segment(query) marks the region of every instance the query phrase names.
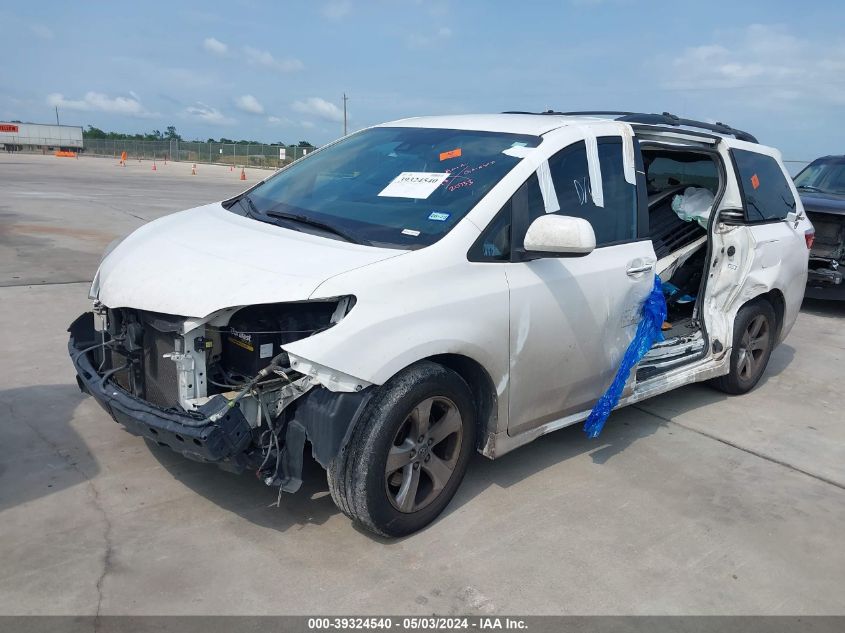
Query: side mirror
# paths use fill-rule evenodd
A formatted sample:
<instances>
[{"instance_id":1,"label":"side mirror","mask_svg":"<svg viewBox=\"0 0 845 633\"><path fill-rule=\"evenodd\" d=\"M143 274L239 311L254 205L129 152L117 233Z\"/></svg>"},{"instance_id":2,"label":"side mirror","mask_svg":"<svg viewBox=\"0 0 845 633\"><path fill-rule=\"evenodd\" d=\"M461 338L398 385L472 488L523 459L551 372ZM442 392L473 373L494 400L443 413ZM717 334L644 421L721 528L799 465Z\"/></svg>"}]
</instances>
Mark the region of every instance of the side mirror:
<instances>
[{"instance_id":1,"label":"side mirror","mask_svg":"<svg viewBox=\"0 0 845 633\"><path fill-rule=\"evenodd\" d=\"M587 220L575 217L549 214L537 218L532 222L527 231L524 240L524 249L528 252L550 257L561 256L584 255L588 254L594 250L596 245L595 236L592 226Z\"/></svg>"}]
</instances>

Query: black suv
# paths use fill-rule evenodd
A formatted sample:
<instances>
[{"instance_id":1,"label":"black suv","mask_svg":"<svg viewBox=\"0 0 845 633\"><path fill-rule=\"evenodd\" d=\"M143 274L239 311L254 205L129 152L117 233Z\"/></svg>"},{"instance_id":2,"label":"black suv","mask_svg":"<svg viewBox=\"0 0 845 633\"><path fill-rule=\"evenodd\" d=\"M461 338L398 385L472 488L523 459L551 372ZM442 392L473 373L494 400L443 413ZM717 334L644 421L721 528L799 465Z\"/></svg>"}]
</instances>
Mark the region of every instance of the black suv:
<instances>
[{"instance_id":1,"label":"black suv","mask_svg":"<svg viewBox=\"0 0 845 633\"><path fill-rule=\"evenodd\" d=\"M815 228L815 239L810 254L806 297L845 300L845 285L842 267L845 263L845 155L821 157L813 161L796 176L794 181L808 217Z\"/></svg>"}]
</instances>

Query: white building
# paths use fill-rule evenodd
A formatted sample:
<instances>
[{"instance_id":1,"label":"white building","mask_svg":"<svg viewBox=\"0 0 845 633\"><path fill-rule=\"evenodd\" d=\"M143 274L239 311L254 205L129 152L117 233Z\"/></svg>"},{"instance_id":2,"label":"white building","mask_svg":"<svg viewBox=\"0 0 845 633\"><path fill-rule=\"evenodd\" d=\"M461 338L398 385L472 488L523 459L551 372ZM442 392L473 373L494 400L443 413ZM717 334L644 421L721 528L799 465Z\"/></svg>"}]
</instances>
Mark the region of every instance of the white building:
<instances>
[{"instance_id":1,"label":"white building","mask_svg":"<svg viewBox=\"0 0 845 633\"><path fill-rule=\"evenodd\" d=\"M62 149L71 150L81 150L83 146L82 127L78 126L55 125L11 122L0 121L0 144L4 150L17 151L28 149L58 150Z\"/></svg>"}]
</instances>

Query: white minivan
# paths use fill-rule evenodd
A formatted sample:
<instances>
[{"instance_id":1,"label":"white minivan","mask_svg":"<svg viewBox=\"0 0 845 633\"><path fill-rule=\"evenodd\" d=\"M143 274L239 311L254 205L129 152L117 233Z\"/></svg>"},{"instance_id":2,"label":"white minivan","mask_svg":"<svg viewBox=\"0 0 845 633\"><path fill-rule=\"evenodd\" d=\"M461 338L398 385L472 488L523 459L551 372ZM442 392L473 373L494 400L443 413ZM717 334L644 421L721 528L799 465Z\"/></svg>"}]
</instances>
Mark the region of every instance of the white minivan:
<instances>
[{"instance_id":1,"label":"white minivan","mask_svg":"<svg viewBox=\"0 0 845 633\"><path fill-rule=\"evenodd\" d=\"M473 449L492 459L551 431L583 421L613 380L642 318L644 300L661 284L667 312L662 335L627 376L618 407L705 379L728 393L745 393L758 382L773 349L790 331L802 302L813 230L778 152L734 128L660 115L544 112L410 118L368 128L321 148L232 199L174 214L149 223L108 249L90 287L94 308L71 324L69 348L80 387L129 430L185 456L238 472L252 470L267 484L292 493L300 487L305 444L327 472L332 499L347 516L376 533L395 537L420 529L436 518L457 491Z\"/></svg>"}]
</instances>

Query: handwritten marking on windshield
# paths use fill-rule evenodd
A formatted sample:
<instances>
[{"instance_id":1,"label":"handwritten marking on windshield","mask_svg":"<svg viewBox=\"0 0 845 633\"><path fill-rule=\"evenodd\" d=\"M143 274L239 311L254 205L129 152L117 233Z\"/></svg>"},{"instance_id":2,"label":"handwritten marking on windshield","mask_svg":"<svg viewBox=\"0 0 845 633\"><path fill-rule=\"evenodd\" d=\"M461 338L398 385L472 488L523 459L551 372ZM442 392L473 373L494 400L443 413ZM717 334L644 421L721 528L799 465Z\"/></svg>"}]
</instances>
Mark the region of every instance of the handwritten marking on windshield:
<instances>
[{"instance_id":1,"label":"handwritten marking on windshield","mask_svg":"<svg viewBox=\"0 0 845 633\"><path fill-rule=\"evenodd\" d=\"M474 179L468 177L472 174L495 164L496 160L490 160L471 167L466 162L454 168L445 170L450 174L442 184L450 193L460 189L474 185Z\"/></svg>"}]
</instances>

